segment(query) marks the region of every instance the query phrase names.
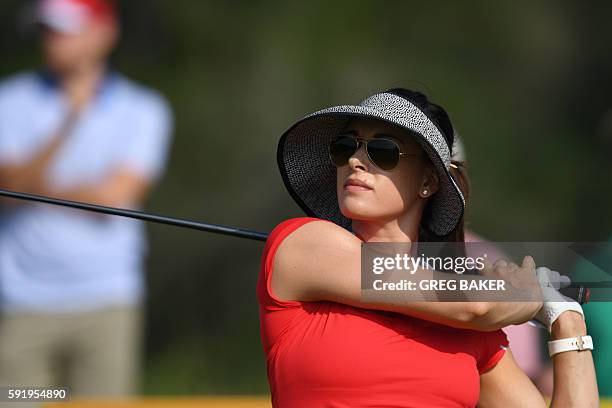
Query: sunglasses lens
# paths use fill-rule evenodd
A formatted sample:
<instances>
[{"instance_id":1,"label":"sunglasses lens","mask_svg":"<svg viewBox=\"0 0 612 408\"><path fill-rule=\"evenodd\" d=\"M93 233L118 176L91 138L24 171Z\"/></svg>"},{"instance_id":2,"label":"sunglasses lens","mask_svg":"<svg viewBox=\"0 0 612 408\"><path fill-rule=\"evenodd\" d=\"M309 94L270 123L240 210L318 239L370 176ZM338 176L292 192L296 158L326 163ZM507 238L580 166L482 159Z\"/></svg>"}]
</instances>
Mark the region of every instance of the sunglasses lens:
<instances>
[{"instance_id":1,"label":"sunglasses lens","mask_svg":"<svg viewBox=\"0 0 612 408\"><path fill-rule=\"evenodd\" d=\"M358 147L358 143L356 139L350 136L339 136L331 142L329 148L330 157L332 161L336 166L341 167L347 164L349 159L356 151Z\"/></svg>"},{"instance_id":2,"label":"sunglasses lens","mask_svg":"<svg viewBox=\"0 0 612 408\"><path fill-rule=\"evenodd\" d=\"M384 170L392 170L398 163L400 155L400 150L398 145L393 141L389 139L378 138L369 140L367 145L367 149L370 159L379 167Z\"/></svg>"}]
</instances>

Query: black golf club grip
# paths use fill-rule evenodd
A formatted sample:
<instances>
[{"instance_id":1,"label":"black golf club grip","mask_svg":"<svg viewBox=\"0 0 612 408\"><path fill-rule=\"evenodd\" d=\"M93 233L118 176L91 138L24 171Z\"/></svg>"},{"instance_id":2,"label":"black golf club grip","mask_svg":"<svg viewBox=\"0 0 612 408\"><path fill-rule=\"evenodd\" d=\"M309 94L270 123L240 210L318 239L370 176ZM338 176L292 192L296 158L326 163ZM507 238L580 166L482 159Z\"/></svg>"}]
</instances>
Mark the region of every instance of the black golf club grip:
<instances>
[{"instance_id":1,"label":"black golf club grip","mask_svg":"<svg viewBox=\"0 0 612 408\"><path fill-rule=\"evenodd\" d=\"M559 290L560 293L574 300L580 304L584 304L588 303L590 295L590 291L588 287L582 286L575 287L571 286L569 287L563 288Z\"/></svg>"}]
</instances>

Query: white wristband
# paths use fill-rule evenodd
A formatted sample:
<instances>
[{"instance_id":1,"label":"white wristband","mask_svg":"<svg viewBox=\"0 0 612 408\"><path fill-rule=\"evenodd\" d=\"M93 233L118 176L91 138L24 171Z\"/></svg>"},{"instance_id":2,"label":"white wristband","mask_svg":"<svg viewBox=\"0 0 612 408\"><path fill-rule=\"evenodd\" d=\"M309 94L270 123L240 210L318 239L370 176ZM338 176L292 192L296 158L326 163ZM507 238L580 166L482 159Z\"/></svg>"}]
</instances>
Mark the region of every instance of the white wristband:
<instances>
[{"instance_id":1,"label":"white wristband","mask_svg":"<svg viewBox=\"0 0 612 408\"><path fill-rule=\"evenodd\" d=\"M550 357L554 356L556 354L569 351L576 351L593 350L593 344L592 337L588 335L584 336L581 336L570 338L561 339L552 341L548 341L548 349Z\"/></svg>"}]
</instances>

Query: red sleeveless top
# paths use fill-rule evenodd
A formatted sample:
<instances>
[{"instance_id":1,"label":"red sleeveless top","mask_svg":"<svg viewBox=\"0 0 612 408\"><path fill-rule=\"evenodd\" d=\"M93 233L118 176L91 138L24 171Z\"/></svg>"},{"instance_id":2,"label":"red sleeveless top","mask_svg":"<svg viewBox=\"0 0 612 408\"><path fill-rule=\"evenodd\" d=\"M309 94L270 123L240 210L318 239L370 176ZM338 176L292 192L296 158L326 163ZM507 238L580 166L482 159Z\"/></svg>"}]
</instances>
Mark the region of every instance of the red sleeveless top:
<instances>
[{"instance_id":1,"label":"red sleeveless top","mask_svg":"<svg viewBox=\"0 0 612 408\"><path fill-rule=\"evenodd\" d=\"M495 366L504 354L508 342L503 331L485 332L457 329L390 312L371 311L333 302L305 302L280 300L270 291L273 261L276 250L285 237L304 224L318 219L305 217L284 221L272 231L265 245L257 288L257 296L259 304L261 337L266 358L268 378L274 407L289 408L332 407L336 408L383 407L475 407L479 398L479 375Z\"/></svg>"}]
</instances>

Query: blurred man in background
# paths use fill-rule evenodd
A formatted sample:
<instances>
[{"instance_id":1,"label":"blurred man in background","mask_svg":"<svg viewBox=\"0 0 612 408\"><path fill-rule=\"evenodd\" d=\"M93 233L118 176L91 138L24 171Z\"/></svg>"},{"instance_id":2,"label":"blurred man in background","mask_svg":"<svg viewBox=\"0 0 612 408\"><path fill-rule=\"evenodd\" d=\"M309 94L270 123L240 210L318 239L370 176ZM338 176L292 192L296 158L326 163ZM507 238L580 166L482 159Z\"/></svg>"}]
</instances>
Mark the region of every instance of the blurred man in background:
<instances>
[{"instance_id":1,"label":"blurred man in background","mask_svg":"<svg viewBox=\"0 0 612 408\"><path fill-rule=\"evenodd\" d=\"M121 218L8 200L2 203L0 221L0 386L66 386L76 395L126 395L136 391L140 349L141 310L144 288L142 271L146 243L141 223ZM118 38L119 32L116 4L103 0L42 0L37 12L46 67L42 71L17 75L0 83L0 188L104 205L135 208L140 206L163 169L171 130L171 114L162 96L132 82L109 68L106 61Z\"/></svg>"}]
</instances>

